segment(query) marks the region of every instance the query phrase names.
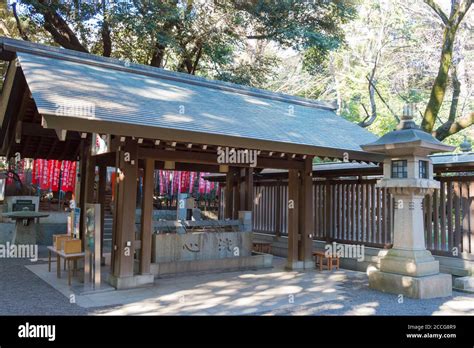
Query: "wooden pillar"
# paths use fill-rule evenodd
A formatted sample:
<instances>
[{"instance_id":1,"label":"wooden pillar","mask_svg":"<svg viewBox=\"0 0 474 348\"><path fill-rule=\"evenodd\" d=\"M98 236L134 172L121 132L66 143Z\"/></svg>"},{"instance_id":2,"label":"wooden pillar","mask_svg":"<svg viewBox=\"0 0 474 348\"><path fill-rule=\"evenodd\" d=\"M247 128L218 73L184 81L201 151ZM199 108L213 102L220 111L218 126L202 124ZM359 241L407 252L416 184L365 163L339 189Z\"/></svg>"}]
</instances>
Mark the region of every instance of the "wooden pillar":
<instances>
[{"instance_id":1,"label":"wooden pillar","mask_svg":"<svg viewBox=\"0 0 474 348\"><path fill-rule=\"evenodd\" d=\"M135 230L136 197L137 193L136 186L138 171L137 146L136 142L131 140L127 140L116 153L116 161L119 172L117 176L116 196L114 214L115 212L114 220L116 220L114 224L114 259L113 275L115 278L130 277L134 275L134 252Z\"/></svg>"},{"instance_id":2,"label":"wooden pillar","mask_svg":"<svg viewBox=\"0 0 474 348\"><path fill-rule=\"evenodd\" d=\"M299 174L298 170L290 169L288 175L288 202L286 202L288 209L288 261L287 268L292 269L297 268L298 260L298 252L299 230L299 213L298 209L299 201L298 197L299 193Z\"/></svg>"},{"instance_id":3,"label":"wooden pillar","mask_svg":"<svg viewBox=\"0 0 474 348\"><path fill-rule=\"evenodd\" d=\"M153 198L154 188L154 175L155 161L152 159L146 159L145 164L143 180L142 207L141 222L141 241L140 264L139 270L140 274L149 274L150 272L151 257L152 235Z\"/></svg>"},{"instance_id":4,"label":"wooden pillar","mask_svg":"<svg viewBox=\"0 0 474 348\"><path fill-rule=\"evenodd\" d=\"M253 168L251 167L245 169L245 180L244 184L245 200L245 205L244 210L248 211L252 211L253 209L254 200L253 189Z\"/></svg>"},{"instance_id":5,"label":"wooden pillar","mask_svg":"<svg viewBox=\"0 0 474 348\"><path fill-rule=\"evenodd\" d=\"M94 195L95 173L95 167L96 161L95 157L91 155L90 150L90 146L84 143L83 150L81 155L80 192L80 199L79 206L81 210L80 227L80 237L84 243L86 242L84 237L85 221L85 203L94 203Z\"/></svg>"},{"instance_id":6,"label":"wooden pillar","mask_svg":"<svg viewBox=\"0 0 474 348\"><path fill-rule=\"evenodd\" d=\"M239 204L238 209L239 211L246 210L246 189L245 184L246 168L241 168L239 169L238 178L238 183L237 187L239 198Z\"/></svg>"},{"instance_id":7,"label":"wooden pillar","mask_svg":"<svg viewBox=\"0 0 474 348\"><path fill-rule=\"evenodd\" d=\"M278 179L276 185L276 205L275 203L276 208L275 217L276 215L275 234L276 238L281 236L281 227L280 229L281 223L282 218L281 220L282 200L282 196L281 192L282 188L281 181L282 180Z\"/></svg>"},{"instance_id":8,"label":"wooden pillar","mask_svg":"<svg viewBox=\"0 0 474 348\"><path fill-rule=\"evenodd\" d=\"M238 219L238 212L240 208L241 204L240 199L240 194L239 190L241 181L239 168L233 168L233 202L232 219Z\"/></svg>"},{"instance_id":9,"label":"wooden pillar","mask_svg":"<svg viewBox=\"0 0 474 348\"><path fill-rule=\"evenodd\" d=\"M104 233L105 212L106 196L106 188L107 170L107 166L102 163L99 167L98 191L98 202L100 205L100 215L101 225L100 223L101 229L101 258L103 255Z\"/></svg>"},{"instance_id":10,"label":"wooden pillar","mask_svg":"<svg viewBox=\"0 0 474 348\"><path fill-rule=\"evenodd\" d=\"M312 157L308 156L305 160L304 168L301 172L301 181L302 193L300 210L301 228L300 232L301 250L300 260L304 262L304 267L309 268L313 267L312 256L314 228L314 208L312 166Z\"/></svg>"},{"instance_id":11,"label":"wooden pillar","mask_svg":"<svg viewBox=\"0 0 474 348\"><path fill-rule=\"evenodd\" d=\"M96 161L96 157L91 155L91 146L89 145L84 148L85 167L84 186L85 186L84 191L84 198L83 203L95 203L95 175Z\"/></svg>"},{"instance_id":12,"label":"wooden pillar","mask_svg":"<svg viewBox=\"0 0 474 348\"><path fill-rule=\"evenodd\" d=\"M332 201L332 196L331 181L328 179L326 179L325 186L325 201L324 199L325 207L325 235L326 243L329 243L331 238L333 226L332 225L332 215L333 213L331 212L333 204ZM358 203L359 205L359 199L358 201L357 205Z\"/></svg>"},{"instance_id":13,"label":"wooden pillar","mask_svg":"<svg viewBox=\"0 0 474 348\"><path fill-rule=\"evenodd\" d=\"M84 198L86 194L86 180L85 180L87 169L87 151L88 147L87 144L87 140L82 140L80 147L81 147L80 151L79 176L78 175L79 183L79 195L76 196L76 203L77 207L79 207L81 212L81 216L79 220L79 233L80 239L84 239L84 220L82 216L82 212L84 212L85 202Z\"/></svg>"},{"instance_id":14,"label":"wooden pillar","mask_svg":"<svg viewBox=\"0 0 474 348\"><path fill-rule=\"evenodd\" d=\"M234 174L233 169L229 167L228 171L226 175L225 197L224 218L225 219L232 219L233 215L233 185L234 177L233 179Z\"/></svg>"}]
</instances>

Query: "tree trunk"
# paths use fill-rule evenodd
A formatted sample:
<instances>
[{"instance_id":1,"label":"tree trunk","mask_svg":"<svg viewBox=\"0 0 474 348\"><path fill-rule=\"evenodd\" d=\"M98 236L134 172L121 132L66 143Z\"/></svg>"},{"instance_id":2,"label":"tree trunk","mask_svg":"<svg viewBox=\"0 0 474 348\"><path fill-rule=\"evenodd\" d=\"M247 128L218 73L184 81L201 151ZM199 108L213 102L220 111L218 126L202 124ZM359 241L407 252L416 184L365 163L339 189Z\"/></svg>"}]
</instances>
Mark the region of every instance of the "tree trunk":
<instances>
[{"instance_id":1,"label":"tree trunk","mask_svg":"<svg viewBox=\"0 0 474 348\"><path fill-rule=\"evenodd\" d=\"M423 130L430 133L432 132L440 109L443 102L448 82L449 71L451 64L453 48L457 26L447 25L445 28L443 36L443 43L439 68L438 73L432 88L430 98L424 113L421 126Z\"/></svg>"},{"instance_id":2,"label":"tree trunk","mask_svg":"<svg viewBox=\"0 0 474 348\"><path fill-rule=\"evenodd\" d=\"M83 52L88 52L88 50L82 45L74 32L68 25L66 21L55 11L53 11L46 5L47 1L45 0L39 0L39 4L33 5L36 11L42 15L44 19L43 27L51 34L55 42L65 48Z\"/></svg>"}]
</instances>

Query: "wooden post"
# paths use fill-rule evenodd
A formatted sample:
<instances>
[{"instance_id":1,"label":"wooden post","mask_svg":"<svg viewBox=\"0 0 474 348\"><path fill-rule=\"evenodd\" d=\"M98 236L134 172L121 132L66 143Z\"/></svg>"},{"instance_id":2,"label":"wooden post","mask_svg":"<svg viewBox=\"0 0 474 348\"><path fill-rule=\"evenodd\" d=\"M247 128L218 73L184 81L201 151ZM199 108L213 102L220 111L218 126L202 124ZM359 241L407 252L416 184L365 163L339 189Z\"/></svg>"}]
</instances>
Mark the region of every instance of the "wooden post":
<instances>
[{"instance_id":1,"label":"wooden post","mask_svg":"<svg viewBox=\"0 0 474 348\"><path fill-rule=\"evenodd\" d=\"M232 173L233 171L233 202L232 219L238 219L238 212L240 208L240 194L239 190L241 181L239 168L233 168Z\"/></svg>"},{"instance_id":2,"label":"wooden post","mask_svg":"<svg viewBox=\"0 0 474 348\"><path fill-rule=\"evenodd\" d=\"M116 222L114 225L114 243L113 247L115 248L113 274L116 278L133 276L134 272L134 251L135 231L136 193L136 184L138 171L137 144L133 141L127 140L124 147L116 152L118 168L120 172L117 178L117 187L115 205L115 218Z\"/></svg>"},{"instance_id":3,"label":"wooden post","mask_svg":"<svg viewBox=\"0 0 474 348\"><path fill-rule=\"evenodd\" d=\"M329 179L326 179L325 184L325 194L324 192L325 198L324 202L325 204L325 237L326 243L329 243L331 239L332 233L332 208L333 206L332 201L331 184Z\"/></svg>"},{"instance_id":4,"label":"wooden post","mask_svg":"<svg viewBox=\"0 0 474 348\"><path fill-rule=\"evenodd\" d=\"M246 178L247 172L246 168L240 168L237 177L237 195L239 195L239 204L238 209L242 211L247 210L246 207Z\"/></svg>"},{"instance_id":5,"label":"wooden post","mask_svg":"<svg viewBox=\"0 0 474 348\"><path fill-rule=\"evenodd\" d=\"M253 196L253 168L251 167L245 169L245 180L244 184L245 188L245 199L244 210L251 211L253 210L254 197Z\"/></svg>"},{"instance_id":6,"label":"wooden post","mask_svg":"<svg viewBox=\"0 0 474 348\"><path fill-rule=\"evenodd\" d=\"M301 237L301 248L302 254L300 258L304 263L304 268L312 268L312 245L314 233L314 201L313 196L312 157L308 156L305 160L304 170L300 172L302 177L301 179L302 195L300 211L301 229L300 233Z\"/></svg>"},{"instance_id":7,"label":"wooden post","mask_svg":"<svg viewBox=\"0 0 474 348\"><path fill-rule=\"evenodd\" d=\"M79 221L79 233L80 239L84 239L83 233L84 229L84 220L82 216L82 212L84 211L85 205L85 200L84 200L86 188L86 184L85 180L87 168L87 151L88 147L86 143L87 140L82 140L80 147L81 147L80 151L79 176L78 175L79 183L79 195L76 196L76 204L81 210L81 217Z\"/></svg>"},{"instance_id":8,"label":"wooden post","mask_svg":"<svg viewBox=\"0 0 474 348\"><path fill-rule=\"evenodd\" d=\"M154 173L155 161L152 159L146 159L145 164L143 182L142 208L141 221L141 242L140 265L140 274L150 274L151 255L152 233L153 200L154 182Z\"/></svg>"},{"instance_id":9,"label":"wooden post","mask_svg":"<svg viewBox=\"0 0 474 348\"><path fill-rule=\"evenodd\" d=\"M281 180L277 180L276 187L276 210L275 214L276 218L275 229L275 235L276 237L280 237L281 233L281 227L280 229L282 217L281 219L282 195L281 193L282 189Z\"/></svg>"},{"instance_id":10,"label":"wooden post","mask_svg":"<svg viewBox=\"0 0 474 348\"><path fill-rule=\"evenodd\" d=\"M284 203L287 205L288 211L288 261L287 268L292 269L297 268L298 258L299 224L298 202L299 184L299 174L298 170L290 169L288 175L288 202Z\"/></svg>"},{"instance_id":11,"label":"wooden post","mask_svg":"<svg viewBox=\"0 0 474 348\"><path fill-rule=\"evenodd\" d=\"M85 198L84 202L87 203L95 203L95 171L96 161L95 156L91 156L89 153L87 157L85 184L86 187L85 192Z\"/></svg>"},{"instance_id":12,"label":"wooden post","mask_svg":"<svg viewBox=\"0 0 474 348\"><path fill-rule=\"evenodd\" d=\"M232 219L233 215L233 174L233 170L229 167L228 171L226 175L225 197L224 218L225 219Z\"/></svg>"},{"instance_id":13,"label":"wooden post","mask_svg":"<svg viewBox=\"0 0 474 348\"><path fill-rule=\"evenodd\" d=\"M100 209L101 231L100 236L101 234L101 259L103 255L104 233L105 210L106 198L106 189L107 169L107 165L100 165L99 168L98 194L98 202L100 205Z\"/></svg>"},{"instance_id":14,"label":"wooden post","mask_svg":"<svg viewBox=\"0 0 474 348\"><path fill-rule=\"evenodd\" d=\"M84 146L83 151L81 158L81 161L80 202L79 206L81 210L80 227L80 236L84 244L86 241L84 234L85 224L85 203L94 203L94 194L95 172L95 157L90 154L90 146ZM84 245L84 251L85 249L85 244Z\"/></svg>"}]
</instances>

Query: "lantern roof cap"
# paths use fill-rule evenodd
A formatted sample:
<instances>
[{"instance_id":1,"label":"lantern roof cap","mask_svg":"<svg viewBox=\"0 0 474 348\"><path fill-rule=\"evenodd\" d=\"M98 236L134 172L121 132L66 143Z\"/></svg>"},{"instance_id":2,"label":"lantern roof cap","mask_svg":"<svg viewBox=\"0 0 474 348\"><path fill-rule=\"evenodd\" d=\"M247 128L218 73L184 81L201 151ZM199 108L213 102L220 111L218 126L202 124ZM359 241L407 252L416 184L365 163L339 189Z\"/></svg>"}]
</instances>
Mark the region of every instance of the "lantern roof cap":
<instances>
[{"instance_id":1,"label":"lantern roof cap","mask_svg":"<svg viewBox=\"0 0 474 348\"><path fill-rule=\"evenodd\" d=\"M444 144L430 134L420 129L413 120L413 107L410 105L406 105L403 110L403 114L400 122L396 129L387 133L374 142L360 146L366 151L381 153L392 153L401 152L396 149L403 149L403 154L407 154L411 151L413 154L422 152L428 154L438 152L446 152L453 151L455 147Z\"/></svg>"}]
</instances>

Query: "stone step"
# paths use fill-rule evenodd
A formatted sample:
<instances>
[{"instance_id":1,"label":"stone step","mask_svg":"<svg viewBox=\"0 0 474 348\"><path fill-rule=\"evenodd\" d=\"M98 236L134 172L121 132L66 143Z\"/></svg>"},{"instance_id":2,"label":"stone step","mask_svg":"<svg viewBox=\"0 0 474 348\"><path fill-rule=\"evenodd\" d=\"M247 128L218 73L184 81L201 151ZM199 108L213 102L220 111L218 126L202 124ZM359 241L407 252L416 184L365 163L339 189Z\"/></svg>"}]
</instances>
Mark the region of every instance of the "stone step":
<instances>
[{"instance_id":1,"label":"stone step","mask_svg":"<svg viewBox=\"0 0 474 348\"><path fill-rule=\"evenodd\" d=\"M444 265L440 265L440 272L445 273L449 273L455 276L463 277L471 275L471 272L467 269L465 269L457 267L448 266Z\"/></svg>"}]
</instances>

